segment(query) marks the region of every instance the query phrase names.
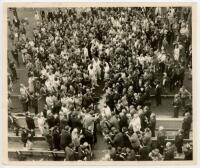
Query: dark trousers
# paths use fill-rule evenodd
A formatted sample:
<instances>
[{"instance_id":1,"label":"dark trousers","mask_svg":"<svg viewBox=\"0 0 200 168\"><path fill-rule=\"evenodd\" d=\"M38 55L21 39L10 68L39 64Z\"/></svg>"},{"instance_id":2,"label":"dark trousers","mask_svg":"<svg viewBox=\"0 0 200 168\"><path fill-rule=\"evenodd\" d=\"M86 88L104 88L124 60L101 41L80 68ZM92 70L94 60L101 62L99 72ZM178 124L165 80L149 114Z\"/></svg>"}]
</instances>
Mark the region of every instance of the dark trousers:
<instances>
[{"instance_id":1,"label":"dark trousers","mask_svg":"<svg viewBox=\"0 0 200 168\"><path fill-rule=\"evenodd\" d=\"M179 114L179 107L178 106L174 106L174 118L178 118Z\"/></svg>"},{"instance_id":2,"label":"dark trousers","mask_svg":"<svg viewBox=\"0 0 200 168\"><path fill-rule=\"evenodd\" d=\"M177 150L178 153L182 153L182 145L178 145L176 146Z\"/></svg>"},{"instance_id":3,"label":"dark trousers","mask_svg":"<svg viewBox=\"0 0 200 168\"><path fill-rule=\"evenodd\" d=\"M161 95L157 95L155 96L156 102L157 107L158 106L161 105Z\"/></svg>"},{"instance_id":4,"label":"dark trousers","mask_svg":"<svg viewBox=\"0 0 200 168\"><path fill-rule=\"evenodd\" d=\"M185 132L184 130L184 139L189 139L189 135L190 131L186 130Z\"/></svg>"}]
</instances>

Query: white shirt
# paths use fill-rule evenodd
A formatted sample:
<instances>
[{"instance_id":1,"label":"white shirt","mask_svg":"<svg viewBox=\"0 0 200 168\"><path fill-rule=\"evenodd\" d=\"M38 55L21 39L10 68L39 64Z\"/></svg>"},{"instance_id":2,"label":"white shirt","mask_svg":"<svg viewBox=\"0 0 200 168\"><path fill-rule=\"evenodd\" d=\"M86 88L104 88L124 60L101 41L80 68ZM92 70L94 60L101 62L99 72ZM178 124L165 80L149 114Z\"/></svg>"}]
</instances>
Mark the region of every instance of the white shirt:
<instances>
[{"instance_id":1,"label":"white shirt","mask_svg":"<svg viewBox=\"0 0 200 168\"><path fill-rule=\"evenodd\" d=\"M108 105L105 109L105 107L103 108L103 112L102 116L105 117L103 116L110 117L111 117L111 111Z\"/></svg>"},{"instance_id":2,"label":"white shirt","mask_svg":"<svg viewBox=\"0 0 200 168\"><path fill-rule=\"evenodd\" d=\"M131 129L132 127L134 132L140 131L141 127L141 122L139 116L137 118L133 118L130 122L129 126Z\"/></svg>"},{"instance_id":3,"label":"white shirt","mask_svg":"<svg viewBox=\"0 0 200 168\"><path fill-rule=\"evenodd\" d=\"M52 97L50 96L48 97L46 97L46 102L48 106L53 106L53 104L54 102Z\"/></svg>"},{"instance_id":4,"label":"white shirt","mask_svg":"<svg viewBox=\"0 0 200 168\"><path fill-rule=\"evenodd\" d=\"M180 53L180 49L179 48L175 48L174 51L174 58L177 62L179 59Z\"/></svg>"}]
</instances>

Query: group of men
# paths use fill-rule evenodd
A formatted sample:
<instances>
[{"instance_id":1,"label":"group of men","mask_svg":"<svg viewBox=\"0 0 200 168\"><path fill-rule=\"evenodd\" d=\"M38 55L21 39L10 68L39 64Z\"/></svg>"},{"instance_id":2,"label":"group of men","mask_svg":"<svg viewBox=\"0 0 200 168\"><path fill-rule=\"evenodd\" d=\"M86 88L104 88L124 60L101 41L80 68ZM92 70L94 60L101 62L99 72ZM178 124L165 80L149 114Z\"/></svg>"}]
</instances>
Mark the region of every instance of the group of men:
<instances>
[{"instance_id":1,"label":"group of men","mask_svg":"<svg viewBox=\"0 0 200 168\"><path fill-rule=\"evenodd\" d=\"M27 18L20 21L16 13L14 15L13 25L9 22L13 45L12 54L14 59L18 65L18 55L21 55L28 72L28 87L20 84L20 100L26 116L28 129L34 133L35 126L28 123L32 120L29 112L30 108L34 109L35 114L41 134L45 136L51 150L57 150L64 149L66 153L66 160L91 160L92 150L97 140L96 130L99 124L99 131L103 134L104 138L111 146L111 150L115 155L110 154L110 159L117 160L124 158L135 161L134 153L142 155L140 151L148 145L148 157L141 160L151 159L155 153L164 153L166 135L161 135L161 140L157 139L157 145L152 148L151 138L155 136L155 129L156 121L155 114L150 111L151 102L150 95L155 94L157 107L161 104L161 95L163 91L169 92L183 85L185 69L191 67L191 30L190 26L191 8L182 9L176 8L79 8L35 9L35 22L32 37L28 37L26 30L30 25ZM105 106L97 110L97 102L100 96L98 92L102 87L105 92ZM11 67L10 72L13 78L9 79L12 87L12 82L17 76L15 68ZM31 141L32 134L24 133L23 142ZM38 111L38 100L44 104L42 112ZM127 157L120 157L125 151ZM189 128L192 122L187 122ZM169 143L166 147L173 146ZM120 156L116 158L117 152ZM10 64L15 64L12 60ZM80 156L82 150L84 154Z\"/></svg>"}]
</instances>

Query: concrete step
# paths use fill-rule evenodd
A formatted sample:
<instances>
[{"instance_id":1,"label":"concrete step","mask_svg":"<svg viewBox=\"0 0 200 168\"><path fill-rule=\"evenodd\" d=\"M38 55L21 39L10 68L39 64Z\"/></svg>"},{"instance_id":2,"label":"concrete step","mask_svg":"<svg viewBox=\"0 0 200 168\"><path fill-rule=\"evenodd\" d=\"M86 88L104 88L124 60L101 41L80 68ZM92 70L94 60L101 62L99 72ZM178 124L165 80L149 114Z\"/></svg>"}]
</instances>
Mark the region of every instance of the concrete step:
<instances>
[{"instance_id":1,"label":"concrete step","mask_svg":"<svg viewBox=\"0 0 200 168\"><path fill-rule=\"evenodd\" d=\"M21 136L17 136L13 133L9 133L8 138L8 142L21 142ZM176 136L177 132L171 131L167 131L167 139L171 141L172 139L172 142L175 138L175 134ZM44 141L45 139L45 137L39 134L36 134L33 139L34 139L34 143L36 141ZM101 138L97 137L98 141L102 142L101 141L104 139L102 138ZM192 131L190 134L191 140L192 138ZM156 140L156 138L151 138L154 140ZM157 132L156 130L156 134L157 136Z\"/></svg>"},{"instance_id":2,"label":"concrete step","mask_svg":"<svg viewBox=\"0 0 200 168\"><path fill-rule=\"evenodd\" d=\"M173 130L177 130L181 128L183 119L183 117L177 118L172 118L168 117L168 118L157 117L156 120L156 127L158 130L159 126L163 126L165 128ZM23 115L25 114L20 113L17 115L15 115L17 120L17 122L19 125L19 126L23 127L27 127L25 117ZM34 121L37 128L38 126L37 117L34 117Z\"/></svg>"},{"instance_id":3,"label":"concrete step","mask_svg":"<svg viewBox=\"0 0 200 168\"><path fill-rule=\"evenodd\" d=\"M13 146L21 146L23 145L21 139L21 137L19 136L9 136L8 139L8 143L9 147L11 146L15 147ZM33 145L39 147L44 147L44 146L48 148L48 145L44 137L42 136L35 136L33 139ZM107 144L105 142L103 143L104 139L102 137L100 140L98 139L99 142L103 144L98 145L95 145L95 149L104 148L102 149L107 149ZM166 140L166 142L170 142L174 143L175 139L171 137L170 139L169 136ZM190 142L192 142L192 139L184 139L184 141L185 143ZM154 144L157 140L157 138L156 137L152 137L152 141Z\"/></svg>"}]
</instances>

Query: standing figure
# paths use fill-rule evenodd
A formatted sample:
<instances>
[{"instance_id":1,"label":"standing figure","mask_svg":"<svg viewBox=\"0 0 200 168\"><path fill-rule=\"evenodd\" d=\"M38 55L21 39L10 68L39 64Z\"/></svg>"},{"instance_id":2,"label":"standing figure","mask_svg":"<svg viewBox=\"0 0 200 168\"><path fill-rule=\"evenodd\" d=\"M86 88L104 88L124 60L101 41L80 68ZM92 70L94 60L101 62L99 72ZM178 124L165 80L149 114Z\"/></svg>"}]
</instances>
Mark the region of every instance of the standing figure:
<instances>
[{"instance_id":1,"label":"standing figure","mask_svg":"<svg viewBox=\"0 0 200 168\"><path fill-rule=\"evenodd\" d=\"M161 154L163 154L165 145L167 143L165 142L166 136L166 132L162 126L160 126L159 129L157 137L157 146Z\"/></svg>"},{"instance_id":2,"label":"standing figure","mask_svg":"<svg viewBox=\"0 0 200 168\"><path fill-rule=\"evenodd\" d=\"M162 103L161 98L161 86L159 82L156 84L155 93L156 104L157 106L161 105L161 101Z\"/></svg>"},{"instance_id":3,"label":"standing figure","mask_svg":"<svg viewBox=\"0 0 200 168\"><path fill-rule=\"evenodd\" d=\"M185 113L185 116L183 120L182 127L183 131L184 139L189 139L190 130L191 130L192 119L190 113Z\"/></svg>"},{"instance_id":4,"label":"standing figure","mask_svg":"<svg viewBox=\"0 0 200 168\"><path fill-rule=\"evenodd\" d=\"M175 137L175 145L177 149L178 154L181 154L182 153L183 139L184 139L183 134L183 130L178 130L178 132L176 136Z\"/></svg>"},{"instance_id":5,"label":"standing figure","mask_svg":"<svg viewBox=\"0 0 200 168\"><path fill-rule=\"evenodd\" d=\"M180 94L176 94L174 97L173 103L174 111L174 118L178 118L179 114L179 110L181 106L181 99L179 95Z\"/></svg>"}]
</instances>

